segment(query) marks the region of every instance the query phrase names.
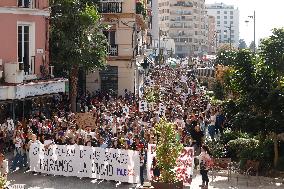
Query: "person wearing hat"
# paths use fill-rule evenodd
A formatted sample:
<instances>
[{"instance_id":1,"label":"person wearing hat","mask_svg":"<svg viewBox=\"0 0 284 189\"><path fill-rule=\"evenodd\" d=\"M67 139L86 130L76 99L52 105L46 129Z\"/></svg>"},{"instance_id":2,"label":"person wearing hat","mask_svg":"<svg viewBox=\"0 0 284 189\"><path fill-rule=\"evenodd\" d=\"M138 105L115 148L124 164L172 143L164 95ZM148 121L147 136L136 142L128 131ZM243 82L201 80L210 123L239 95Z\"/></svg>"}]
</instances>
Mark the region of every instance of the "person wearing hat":
<instances>
[{"instance_id":1,"label":"person wearing hat","mask_svg":"<svg viewBox=\"0 0 284 189\"><path fill-rule=\"evenodd\" d=\"M8 172L8 160L6 160L4 154L2 153L0 153L0 175L1 177L5 177L6 179Z\"/></svg>"}]
</instances>

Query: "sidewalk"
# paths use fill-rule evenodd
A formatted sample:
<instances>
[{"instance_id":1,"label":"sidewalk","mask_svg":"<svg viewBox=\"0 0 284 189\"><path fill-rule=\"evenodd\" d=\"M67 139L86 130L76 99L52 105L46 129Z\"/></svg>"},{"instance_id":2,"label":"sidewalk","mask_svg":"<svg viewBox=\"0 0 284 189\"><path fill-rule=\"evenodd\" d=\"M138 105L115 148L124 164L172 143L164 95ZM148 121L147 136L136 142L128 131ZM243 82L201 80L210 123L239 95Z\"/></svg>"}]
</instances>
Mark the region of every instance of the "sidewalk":
<instances>
[{"instance_id":1,"label":"sidewalk","mask_svg":"<svg viewBox=\"0 0 284 189\"><path fill-rule=\"evenodd\" d=\"M209 177L210 181L208 189L260 189L283 189L284 187L284 179L276 179L265 177L250 176L248 180L247 176L241 175L232 174L232 176L229 182L227 177L217 176L212 182L212 177L210 174ZM199 186L202 182L201 175L195 175L192 182L190 189L195 189L200 188Z\"/></svg>"}]
</instances>

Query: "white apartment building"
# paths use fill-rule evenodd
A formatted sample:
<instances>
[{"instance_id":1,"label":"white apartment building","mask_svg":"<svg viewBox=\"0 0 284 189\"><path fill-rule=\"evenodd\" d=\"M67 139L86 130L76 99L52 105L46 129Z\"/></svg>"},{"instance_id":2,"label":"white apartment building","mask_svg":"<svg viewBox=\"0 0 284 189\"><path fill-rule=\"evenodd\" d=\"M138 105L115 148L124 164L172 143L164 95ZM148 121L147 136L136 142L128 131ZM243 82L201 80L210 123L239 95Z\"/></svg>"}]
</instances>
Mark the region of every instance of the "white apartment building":
<instances>
[{"instance_id":1,"label":"white apartment building","mask_svg":"<svg viewBox=\"0 0 284 189\"><path fill-rule=\"evenodd\" d=\"M223 43L229 44L231 43L233 47L237 48L239 44L238 45L239 39L239 10L232 5L228 5L221 3L216 3L214 4L210 4L206 5L206 7L208 15L211 15L215 17L216 23L218 41L218 45L225 44Z\"/></svg>"},{"instance_id":2,"label":"white apartment building","mask_svg":"<svg viewBox=\"0 0 284 189\"><path fill-rule=\"evenodd\" d=\"M180 57L195 56L200 56L207 53L208 48L207 41L208 36L206 31L205 16L206 13L205 8L205 0L154 0L152 7L152 16L153 14L152 22L153 26L152 33L154 44L157 45L159 38L159 29L160 31L160 46L167 43L167 50L169 45L175 49L175 54ZM161 42L164 39L169 42L165 43Z\"/></svg>"}]
</instances>

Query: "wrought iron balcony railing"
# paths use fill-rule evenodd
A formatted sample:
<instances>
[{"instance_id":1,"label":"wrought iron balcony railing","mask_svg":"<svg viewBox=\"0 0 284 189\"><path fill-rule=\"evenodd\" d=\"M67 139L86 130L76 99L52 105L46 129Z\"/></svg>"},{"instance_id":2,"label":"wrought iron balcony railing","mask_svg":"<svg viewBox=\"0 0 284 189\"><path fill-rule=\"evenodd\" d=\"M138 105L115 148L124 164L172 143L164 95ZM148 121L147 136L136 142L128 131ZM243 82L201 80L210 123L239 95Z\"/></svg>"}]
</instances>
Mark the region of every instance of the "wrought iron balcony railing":
<instances>
[{"instance_id":1,"label":"wrought iron balcony railing","mask_svg":"<svg viewBox=\"0 0 284 189\"><path fill-rule=\"evenodd\" d=\"M123 2L106 2L100 1L99 4L99 12L102 13L122 13L122 8Z\"/></svg>"},{"instance_id":2,"label":"wrought iron balcony railing","mask_svg":"<svg viewBox=\"0 0 284 189\"><path fill-rule=\"evenodd\" d=\"M110 46L109 44L108 51L108 55L111 56L118 56L118 45L116 44L111 44Z\"/></svg>"}]
</instances>

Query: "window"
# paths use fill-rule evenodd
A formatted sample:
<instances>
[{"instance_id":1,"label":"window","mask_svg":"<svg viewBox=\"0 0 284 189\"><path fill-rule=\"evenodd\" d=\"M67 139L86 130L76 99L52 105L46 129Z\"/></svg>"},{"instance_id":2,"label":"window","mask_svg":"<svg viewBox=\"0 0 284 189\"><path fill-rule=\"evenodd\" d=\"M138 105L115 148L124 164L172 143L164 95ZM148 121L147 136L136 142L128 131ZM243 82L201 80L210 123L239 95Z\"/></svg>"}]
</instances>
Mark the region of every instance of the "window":
<instances>
[{"instance_id":1,"label":"window","mask_svg":"<svg viewBox=\"0 0 284 189\"><path fill-rule=\"evenodd\" d=\"M18 62L23 62L24 66L24 68L25 72L29 72L30 63L29 59L30 61L30 26L28 25L18 25Z\"/></svg>"},{"instance_id":2,"label":"window","mask_svg":"<svg viewBox=\"0 0 284 189\"><path fill-rule=\"evenodd\" d=\"M231 38L235 38L235 36L233 35L231 35Z\"/></svg>"},{"instance_id":3,"label":"window","mask_svg":"<svg viewBox=\"0 0 284 189\"><path fill-rule=\"evenodd\" d=\"M195 35L198 35L198 31L195 31Z\"/></svg>"},{"instance_id":4,"label":"window","mask_svg":"<svg viewBox=\"0 0 284 189\"><path fill-rule=\"evenodd\" d=\"M220 16L217 16L217 19L220 19Z\"/></svg>"},{"instance_id":5,"label":"window","mask_svg":"<svg viewBox=\"0 0 284 189\"><path fill-rule=\"evenodd\" d=\"M217 21L217 25L220 25L220 21Z\"/></svg>"},{"instance_id":6,"label":"window","mask_svg":"<svg viewBox=\"0 0 284 189\"><path fill-rule=\"evenodd\" d=\"M101 90L106 91L114 91L115 94L118 94L118 67L116 66L107 66L106 69L101 70L99 74L100 74L101 82Z\"/></svg>"},{"instance_id":7,"label":"window","mask_svg":"<svg viewBox=\"0 0 284 189\"><path fill-rule=\"evenodd\" d=\"M230 15L233 15L233 11L230 11Z\"/></svg>"},{"instance_id":8,"label":"window","mask_svg":"<svg viewBox=\"0 0 284 189\"><path fill-rule=\"evenodd\" d=\"M227 24L227 21L224 21L224 24Z\"/></svg>"},{"instance_id":9,"label":"window","mask_svg":"<svg viewBox=\"0 0 284 189\"><path fill-rule=\"evenodd\" d=\"M234 30L231 30L232 35L234 32Z\"/></svg>"},{"instance_id":10,"label":"window","mask_svg":"<svg viewBox=\"0 0 284 189\"><path fill-rule=\"evenodd\" d=\"M227 14L227 11L224 11L224 14Z\"/></svg>"},{"instance_id":11,"label":"window","mask_svg":"<svg viewBox=\"0 0 284 189\"><path fill-rule=\"evenodd\" d=\"M217 14L220 14L220 11L217 11Z\"/></svg>"},{"instance_id":12,"label":"window","mask_svg":"<svg viewBox=\"0 0 284 189\"><path fill-rule=\"evenodd\" d=\"M224 16L224 19L227 19L227 16Z\"/></svg>"},{"instance_id":13,"label":"window","mask_svg":"<svg viewBox=\"0 0 284 189\"><path fill-rule=\"evenodd\" d=\"M233 21L230 21L230 24L233 24Z\"/></svg>"},{"instance_id":14,"label":"window","mask_svg":"<svg viewBox=\"0 0 284 189\"><path fill-rule=\"evenodd\" d=\"M29 8L31 8L32 4L32 1L30 0L18 0L18 7Z\"/></svg>"},{"instance_id":15,"label":"window","mask_svg":"<svg viewBox=\"0 0 284 189\"><path fill-rule=\"evenodd\" d=\"M227 38L227 35L224 35L224 38Z\"/></svg>"},{"instance_id":16,"label":"window","mask_svg":"<svg viewBox=\"0 0 284 189\"><path fill-rule=\"evenodd\" d=\"M116 44L116 32L114 31L105 31L103 32L106 37L108 40L109 45L108 50L108 54L111 56L117 56L118 54L118 46Z\"/></svg>"},{"instance_id":17,"label":"window","mask_svg":"<svg viewBox=\"0 0 284 189\"><path fill-rule=\"evenodd\" d=\"M230 19L233 19L233 16L230 16Z\"/></svg>"}]
</instances>

